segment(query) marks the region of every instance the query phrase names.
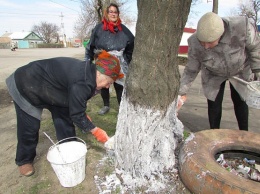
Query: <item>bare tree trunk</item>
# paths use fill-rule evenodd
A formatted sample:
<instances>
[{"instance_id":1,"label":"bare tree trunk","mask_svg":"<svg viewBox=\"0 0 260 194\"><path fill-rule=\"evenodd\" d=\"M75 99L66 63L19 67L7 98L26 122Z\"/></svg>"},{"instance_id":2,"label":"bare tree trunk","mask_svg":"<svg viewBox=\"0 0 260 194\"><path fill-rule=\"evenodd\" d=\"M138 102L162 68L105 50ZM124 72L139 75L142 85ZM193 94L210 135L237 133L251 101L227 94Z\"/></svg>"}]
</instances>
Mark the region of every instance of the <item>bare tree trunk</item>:
<instances>
[{"instance_id":1,"label":"bare tree trunk","mask_svg":"<svg viewBox=\"0 0 260 194\"><path fill-rule=\"evenodd\" d=\"M218 13L218 0L213 0L213 7L212 12L216 13L217 15Z\"/></svg>"},{"instance_id":2,"label":"bare tree trunk","mask_svg":"<svg viewBox=\"0 0 260 194\"><path fill-rule=\"evenodd\" d=\"M135 187L149 184L156 179L154 186L158 188L160 184L167 179L164 173L177 173L176 158L175 152L176 152L183 133L183 127L176 115L176 99L179 88L179 80L180 76L177 61L178 48L190 8L191 0L162 0L158 1L142 0L138 0L138 18L136 30L135 47L126 82L125 89L120 106L117 128L115 138L116 170L121 177L124 183Z\"/></svg>"}]
</instances>

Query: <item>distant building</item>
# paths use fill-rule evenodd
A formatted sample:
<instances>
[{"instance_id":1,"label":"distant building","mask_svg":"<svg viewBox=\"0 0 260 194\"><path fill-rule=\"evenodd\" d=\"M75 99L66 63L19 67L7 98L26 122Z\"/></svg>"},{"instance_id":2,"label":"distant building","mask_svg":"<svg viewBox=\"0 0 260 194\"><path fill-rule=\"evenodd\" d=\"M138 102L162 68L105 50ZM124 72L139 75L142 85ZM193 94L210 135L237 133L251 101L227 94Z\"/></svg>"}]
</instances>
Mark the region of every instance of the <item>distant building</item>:
<instances>
[{"instance_id":1,"label":"distant building","mask_svg":"<svg viewBox=\"0 0 260 194\"><path fill-rule=\"evenodd\" d=\"M10 47L11 45L11 44L15 44L18 48L37 48L37 44L43 43L43 41L36 33L32 32L15 32L13 33L7 33L3 34L0 38L0 46L1 44L1 38L10 38Z\"/></svg>"},{"instance_id":2,"label":"distant building","mask_svg":"<svg viewBox=\"0 0 260 194\"><path fill-rule=\"evenodd\" d=\"M196 29L188 28L184 28L183 34L182 37L179 48L179 52L177 53L182 54L187 54L188 52L188 43L187 41L190 36L196 31Z\"/></svg>"}]
</instances>

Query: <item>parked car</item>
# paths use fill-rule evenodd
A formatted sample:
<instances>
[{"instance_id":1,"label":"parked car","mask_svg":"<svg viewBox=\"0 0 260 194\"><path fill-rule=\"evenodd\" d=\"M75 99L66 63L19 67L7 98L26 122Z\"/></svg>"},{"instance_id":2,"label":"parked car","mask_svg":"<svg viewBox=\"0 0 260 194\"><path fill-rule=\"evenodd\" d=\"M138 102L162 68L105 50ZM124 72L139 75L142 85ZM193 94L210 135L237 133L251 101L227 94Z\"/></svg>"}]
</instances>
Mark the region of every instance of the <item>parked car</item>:
<instances>
[{"instance_id":1,"label":"parked car","mask_svg":"<svg viewBox=\"0 0 260 194\"><path fill-rule=\"evenodd\" d=\"M76 48L80 47L80 43L74 43L73 46L74 47Z\"/></svg>"}]
</instances>

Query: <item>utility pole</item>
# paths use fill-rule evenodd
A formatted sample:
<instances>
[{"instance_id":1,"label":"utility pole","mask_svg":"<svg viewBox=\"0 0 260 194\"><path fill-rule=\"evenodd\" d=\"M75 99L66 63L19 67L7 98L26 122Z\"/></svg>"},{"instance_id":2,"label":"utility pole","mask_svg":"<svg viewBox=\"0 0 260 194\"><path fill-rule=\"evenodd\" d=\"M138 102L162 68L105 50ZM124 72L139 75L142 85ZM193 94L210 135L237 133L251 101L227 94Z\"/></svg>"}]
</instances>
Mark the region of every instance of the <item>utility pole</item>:
<instances>
[{"instance_id":1,"label":"utility pole","mask_svg":"<svg viewBox=\"0 0 260 194\"><path fill-rule=\"evenodd\" d=\"M213 0L213 4L212 11L213 12L217 14L218 14L218 0ZM211 3L212 1L211 0L207 0L207 3Z\"/></svg>"},{"instance_id":2,"label":"utility pole","mask_svg":"<svg viewBox=\"0 0 260 194\"><path fill-rule=\"evenodd\" d=\"M61 32L62 34L64 47L66 47L66 38L64 26L63 20L64 14L63 16L62 11L60 16L61 18Z\"/></svg>"},{"instance_id":3,"label":"utility pole","mask_svg":"<svg viewBox=\"0 0 260 194\"><path fill-rule=\"evenodd\" d=\"M218 13L218 0L213 0L213 7L212 12L216 13L217 15Z\"/></svg>"}]
</instances>

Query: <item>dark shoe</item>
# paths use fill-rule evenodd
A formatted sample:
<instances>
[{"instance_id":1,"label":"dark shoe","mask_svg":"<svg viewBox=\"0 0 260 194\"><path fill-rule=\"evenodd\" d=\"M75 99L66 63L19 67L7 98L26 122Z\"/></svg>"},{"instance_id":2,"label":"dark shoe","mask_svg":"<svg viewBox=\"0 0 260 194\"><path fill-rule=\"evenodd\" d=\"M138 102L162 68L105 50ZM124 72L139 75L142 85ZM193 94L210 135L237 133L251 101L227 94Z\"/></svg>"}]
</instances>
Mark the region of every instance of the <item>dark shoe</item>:
<instances>
[{"instance_id":1,"label":"dark shoe","mask_svg":"<svg viewBox=\"0 0 260 194\"><path fill-rule=\"evenodd\" d=\"M21 166L19 166L19 168L20 174L24 176L28 176L26 177L33 175L35 171L33 165L31 164L25 164Z\"/></svg>"},{"instance_id":2,"label":"dark shoe","mask_svg":"<svg viewBox=\"0 0 260 194\"><path fill-rule=\"evenodd\" d=\"M98 114L101 115L103 115L107 113L108 111L109 113L110 107L108 106L104 106L99 112Z\"/></svg>"}]
</instances>

